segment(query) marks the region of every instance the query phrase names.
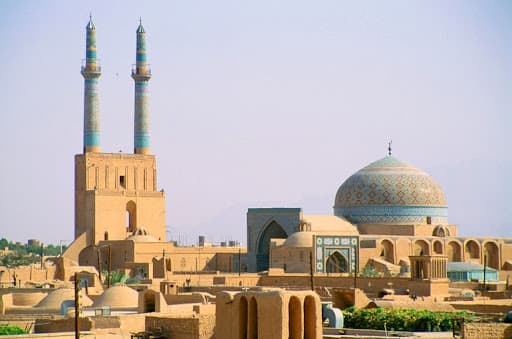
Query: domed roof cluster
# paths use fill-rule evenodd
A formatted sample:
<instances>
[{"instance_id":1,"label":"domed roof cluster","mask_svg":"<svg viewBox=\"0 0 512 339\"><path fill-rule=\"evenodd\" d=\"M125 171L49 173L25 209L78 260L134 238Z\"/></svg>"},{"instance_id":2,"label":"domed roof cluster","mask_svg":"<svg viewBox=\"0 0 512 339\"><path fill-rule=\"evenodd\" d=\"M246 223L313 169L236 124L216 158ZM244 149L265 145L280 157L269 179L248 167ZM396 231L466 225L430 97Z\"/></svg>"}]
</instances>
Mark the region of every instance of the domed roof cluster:
<instances>
[{"instance_id":1,"label":"domed roof cluster","mask_svg":"<svg viewBox=\"0 0 512 339\"><path fill-rule=\"evenodd\" d=\"M425 223L447 223L447 206L445 194L442 189L427 173L392 156L388 156L366 166L348 178L339 188L336 195L334 209L335 215L344 217L356 224L369 223L400 223L404 222Z\"/></svg>"}]
</instances>

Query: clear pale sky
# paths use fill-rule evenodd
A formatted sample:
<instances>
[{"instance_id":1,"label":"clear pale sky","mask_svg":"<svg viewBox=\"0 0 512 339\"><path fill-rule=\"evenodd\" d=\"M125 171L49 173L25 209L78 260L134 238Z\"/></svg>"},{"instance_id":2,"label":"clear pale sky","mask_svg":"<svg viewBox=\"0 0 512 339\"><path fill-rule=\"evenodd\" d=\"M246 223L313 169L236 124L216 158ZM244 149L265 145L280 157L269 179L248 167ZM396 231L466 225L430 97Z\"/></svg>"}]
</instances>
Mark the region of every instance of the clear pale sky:
<instances>
[{"instance_id":1,"label":"clear pale sky","mask_svg":"<svg viewBox=\"0 0 512 339\"><path fill-rule=\"evenodd\" d=\"M100 84L101 140L103 152L133 152L133 81L130 77L131 66L135 61L135 33L140 15L147 32L148 56L154 74L150 82L152 149L158 160L158 187L166 190L168 237L191 243L202 233L214 242L237 238L245 243L246 210L250 207L302 207L306 214L331 214L336 190L350 174L385 155L388 140L393 139L393 155L430 173L447 193L450 222L459 225L459 235L495 235L512 237L512 159L512 2L504 1L196 1L5 1L0 2L0 55L1 151L0 237L21 241L33 238L55 243L73 240L74 214L74 155L82 151L83 79L80 73L81 60L85 58L85 27L91 11L96 26L98 54L102 65Z\"/></svg>"}]
</instances>

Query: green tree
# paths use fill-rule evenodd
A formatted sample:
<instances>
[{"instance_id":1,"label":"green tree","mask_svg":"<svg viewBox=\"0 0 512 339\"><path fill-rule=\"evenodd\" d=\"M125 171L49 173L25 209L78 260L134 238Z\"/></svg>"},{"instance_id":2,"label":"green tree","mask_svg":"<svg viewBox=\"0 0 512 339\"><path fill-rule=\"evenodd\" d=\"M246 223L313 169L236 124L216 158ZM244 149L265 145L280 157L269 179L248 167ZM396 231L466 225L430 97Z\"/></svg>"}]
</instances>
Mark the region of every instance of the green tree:
<instances>
[{"instance_id":1,"label":"green tree","mask_svg":"<svg viewBox=\"0 0 512 339\"><path fill-rule=\"evenodd\" d=\"M360 273L360 276L363 277L380 277L381 275L381 273L376 270L374 266L370 265L366 265Z\"/></svg>"},{"instance_id":2,"label":"green tree","mask_svg":"<svg viewBox=\"0 0 512 339\"><path fill-rule=\"evenodd\" d=\"M27 334L28 332L20 327L6 324L7 325L0 325L0 335L8 335L23 334Z\"/></svg>"},{"instance_id":3,"label":"green tree","mask_svg":"<svg viewBox=\"0 0 512 339\"><path fill-rule=\"evenodd\" d=\"M6 247L8 247L9 243L9 241L7 239L3 238L1 239L0 240L0 249L2 250Z\"/></svg>"},{"instance_id":4,"label":"green tree","mask_svg":"<svg viewBox=\"0 0 512 339\"><path fill-rule=\"evenodd\" d=\"M135 284L139 283L139 280L135 278L132 278L126 275L124 271L112 271L110 277L110 284L111 286L119 284ZM108 284L108 272L104 270L103 274L104 278L103 284L106 285Z\"/></svg>"}]
</instances>

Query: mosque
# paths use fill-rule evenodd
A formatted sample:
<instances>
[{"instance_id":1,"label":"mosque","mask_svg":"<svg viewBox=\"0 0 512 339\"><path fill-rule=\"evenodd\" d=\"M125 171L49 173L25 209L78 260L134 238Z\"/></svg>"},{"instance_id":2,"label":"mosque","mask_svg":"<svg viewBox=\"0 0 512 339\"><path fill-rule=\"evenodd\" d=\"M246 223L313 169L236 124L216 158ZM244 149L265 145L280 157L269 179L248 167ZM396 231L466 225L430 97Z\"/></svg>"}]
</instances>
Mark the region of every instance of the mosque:
<instances>
[{"instance_id":1,"label":"mosque","mask_svg":"<svg viewBox=\"0 0 512 339\"><path fill-rule=\"evenodd\" d=\"M101 153L98 84L101 73L96 47L96 29L91 18L86 27L86 58L81 68L84 79L84 114L83 153L75 155L75 240L60 257L49 258L38 267L33 266L0 269L0 286L25 283L23 290L15 287L0 289L0 315L7 315L8 322L21 317L38 333L73 331L80 337L80 327L100 336L132 333L132 337L154 333L163 338L163 329L171 338L212 338L321 338L324 332L324 311L336 336L351 329L340 330L341 308L351 305L358 307L401 307L455 310L453 301L463 300L459 307L478 312L509 312L510 304L499 300L489 306L494 297L510 298L509 277L512 273L512 238L459 237L456 224L449 224L447 198L442 188L427 173L393 156L390 144L387 156L371 163L346 179L336 191L333 215L305 215L300 208L249 208L247 214L247 250L234 241L216 247L201 240L197 246L182 246L166 239L165 224L165 191L158 188L156 156L150 150L148 83L152 75L147 59L145 29L140 22L136 32L136 63L130 72L135 84L134 153ZM464 338L502 337L511 330L508 323L475 323L461 329ZM101 273L110 270L123 271L138 280L136 284L111 286L112 281L102 282ZM474 297L466 293L467 288L480 289L485 295L482 303L464 303ZM410 295L396 295L391 299L369 299L382 291L403 292ZM55 283L75 282L75 288L50 289ZM486 289L486 281L498 281L495 290ZM193 285L179 285L192 279Z\"/></svg>"},{"instance_id":2,"label":"mosque","mask_svg":"<svg viewBox=\"0 0 512 339\"><path fill-rule=\"evenodd\" d=\"M131 72L135 85L134 120L134 153L102 153L100 145L100 124L98 90L101 67L97 58L96 29L91 18L86 27L86 58L80 71L84 79L84 112L83 153L75 156L75 239L62 257L84 266L95 266L100 271L105 268L127 270L130 275L145 278L163 278L170 274L206 272L270 272L282 274L295 273L357 275L370 268L386 276L413 276L445 279L452 263L466 263L465 269L472 268L481 271L484 266L497 272L512 270L512 238L460 237L457 233L457 226L449 223L447 200L442 188L427 173L393 156L390 144L387 156L370 164L356 172L342 183L335 196L333 215L305 215L300 208L249 208L247 214L247 249L240 247L236 241L218 246L209 246L204 242L194 246L181 246L166 240L165 223L165 191L158 188L156 156L151 154L148 83L152 75L146 52L146 32L141 22L136 31L136 62Z\"/></svg>"},{"instance_id":3,"label":"mosque","mask_svg":"<svg viewBox=\"0 0 512 339\"><path fill-rule=\"evenodd\" d=\"M397 275L411 272L411 257L432 257L428 270L429 275L443 274L455 263L466 263L465 267L482 271L483 266L499 271L512 269L512 238L500 238L458 237L457 226L448 222L448 207L444 190L427 173L393 156L390 143L387 156L368 165L347 178L338 189L334 201L333 215L307 215L297 208L266 208L248 209L247 220L248 264L251 271L282 269L284 273L307 273L311 269L316 273L360 273L368 265L387 275ZM446 257L446 262L438 258Z\"/></svg>"}]
</instances>

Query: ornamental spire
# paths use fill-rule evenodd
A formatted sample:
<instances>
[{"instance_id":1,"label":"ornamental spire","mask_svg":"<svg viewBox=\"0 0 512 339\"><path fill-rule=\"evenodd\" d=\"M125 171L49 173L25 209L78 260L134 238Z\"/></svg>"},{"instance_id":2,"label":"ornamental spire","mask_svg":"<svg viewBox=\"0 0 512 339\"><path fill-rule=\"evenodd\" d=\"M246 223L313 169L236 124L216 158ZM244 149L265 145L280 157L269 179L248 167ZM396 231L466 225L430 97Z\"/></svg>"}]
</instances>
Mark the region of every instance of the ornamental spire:
<instances>
[{"instance_id":1,"label":"ornamental spire","mask_svg":"<svg viewBox=\"0 0 512 339\"><path fill-rule=\"evenodd\" d=\"M388 156L391 156L392 154L392 149L391 144L392 146L392 140L390 140L390 142L388 144Z\"/></svg>"}]
</instances>

